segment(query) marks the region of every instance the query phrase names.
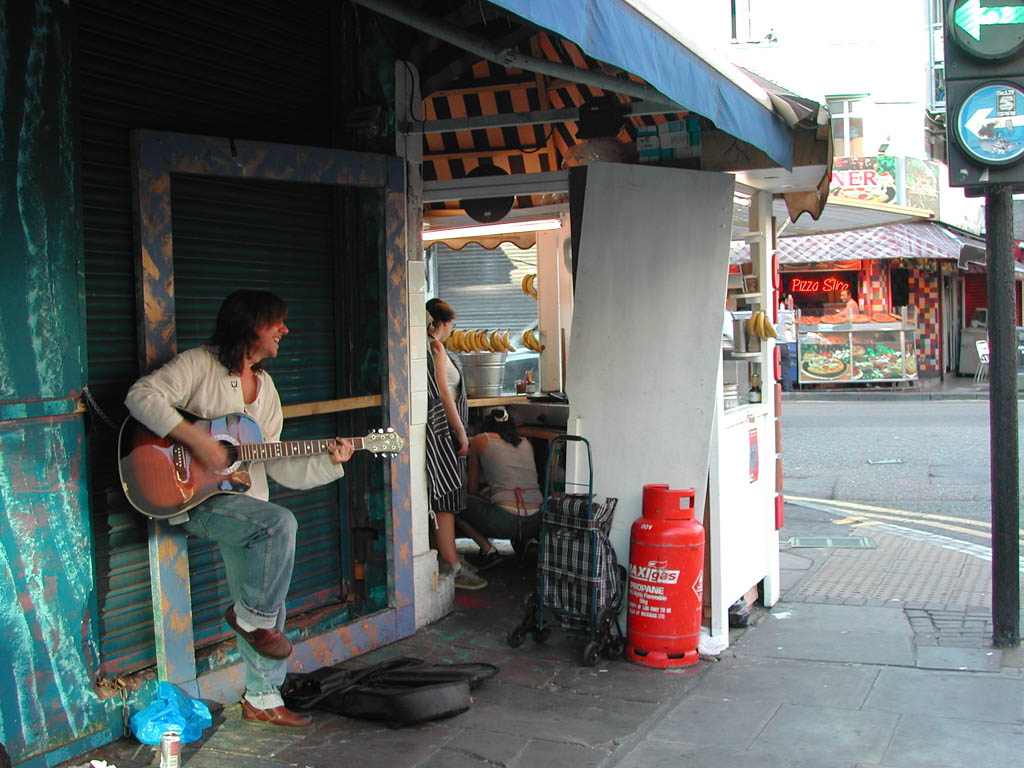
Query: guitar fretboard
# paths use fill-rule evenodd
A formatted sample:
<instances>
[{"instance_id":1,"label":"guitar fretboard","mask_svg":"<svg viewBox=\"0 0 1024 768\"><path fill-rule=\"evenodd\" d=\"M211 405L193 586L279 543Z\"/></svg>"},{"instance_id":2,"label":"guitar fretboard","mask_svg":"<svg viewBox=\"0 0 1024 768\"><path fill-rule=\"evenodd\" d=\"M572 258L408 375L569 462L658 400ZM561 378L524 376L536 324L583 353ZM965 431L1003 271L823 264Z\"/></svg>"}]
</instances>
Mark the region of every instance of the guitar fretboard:
<instances>
[{"instance_id":1,"label":"guitar fretboard","mask_svg":"<svg viewBox=\"0 0 1024 768\"><path fill-rule=\"evenodd\" d=\"M244 444L237 447L239 461L255 461L279 458L309 456L325 453L336 442L332 439L290 441L273 443L266 443ZM348 438L353 444L355 450L363 450L363 438Z\"/></svg>"}]
</instances>

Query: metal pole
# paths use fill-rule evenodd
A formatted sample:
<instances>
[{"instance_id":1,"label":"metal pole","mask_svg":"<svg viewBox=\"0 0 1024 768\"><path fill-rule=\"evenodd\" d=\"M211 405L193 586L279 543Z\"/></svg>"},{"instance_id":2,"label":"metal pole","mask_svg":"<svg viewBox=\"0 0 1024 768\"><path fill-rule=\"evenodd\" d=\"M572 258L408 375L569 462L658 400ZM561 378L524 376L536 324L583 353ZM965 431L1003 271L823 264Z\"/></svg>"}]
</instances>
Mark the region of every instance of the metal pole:
<instances>
[{"instance_id":1,"label":"metal pole","mask_svg":"<svg viewBox=\"0 0 1024 768\"><path fill-rule=\"evenodd\" d=\"M1008 184L987 187L986 199L988 326L989 348L992 551L992 597L993 643L996 647L1020 646L1019 560L1018 417L1016 375L1016 352L1012 202L1011 188Z\"/></svg>"}]
</instances>

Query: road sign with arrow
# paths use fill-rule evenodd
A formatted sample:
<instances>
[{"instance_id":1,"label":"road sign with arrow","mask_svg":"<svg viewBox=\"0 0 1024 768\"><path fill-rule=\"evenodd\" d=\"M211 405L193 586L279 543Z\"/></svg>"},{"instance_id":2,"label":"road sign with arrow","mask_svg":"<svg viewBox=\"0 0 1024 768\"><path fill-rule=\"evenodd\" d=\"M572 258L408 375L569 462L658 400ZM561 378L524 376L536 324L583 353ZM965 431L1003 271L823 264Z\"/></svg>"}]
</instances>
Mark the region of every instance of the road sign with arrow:
<instances>
[{"instance_id":1,"label":"road sign with arrow","mask_svg":"<svg viewBox=\"0 0 1024 768\"><path fill-rule=\"evenodd\" d=\"M946 6L945 29L945 60L947 123L947 151L951 186L967 187L967 194L983 194L986 185L1008 184L1024 191L1024 120L1024 0L950 0Z\"/></svg>"},{"instance_id":2,"label":"road sign with arrow","mask_svg":"<svg viewBox=\"0 0 1024 768\"><path fill-rule=\"evenodd\" d=\"M1024 91L1010 83L987 83L973 90L962 100L957 108L952 127L961 146L970 158L984 165L1005 165L1017 162L1024 156Z\"/></svg>"}]
</instances>

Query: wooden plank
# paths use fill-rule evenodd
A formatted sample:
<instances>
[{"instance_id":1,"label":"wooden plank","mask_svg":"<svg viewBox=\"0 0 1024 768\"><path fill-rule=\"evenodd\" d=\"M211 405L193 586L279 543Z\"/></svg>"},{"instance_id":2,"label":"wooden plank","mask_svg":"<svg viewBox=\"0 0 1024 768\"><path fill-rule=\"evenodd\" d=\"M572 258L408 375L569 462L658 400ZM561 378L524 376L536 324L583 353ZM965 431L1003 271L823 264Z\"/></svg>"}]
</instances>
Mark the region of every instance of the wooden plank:
<instances>
[{"instance_id":1,"label":"wooden plank","mask_svg":"<svg viewBox=\"0 0 1024 768\"><path fill-rule=\"evenodd\" d=\"M283 407L284 418L297 418L306 416L347 411L375 407L379 407L382 403L382 395L363 396L311 402L288 405Z\"/></svg>"}]
</instances>

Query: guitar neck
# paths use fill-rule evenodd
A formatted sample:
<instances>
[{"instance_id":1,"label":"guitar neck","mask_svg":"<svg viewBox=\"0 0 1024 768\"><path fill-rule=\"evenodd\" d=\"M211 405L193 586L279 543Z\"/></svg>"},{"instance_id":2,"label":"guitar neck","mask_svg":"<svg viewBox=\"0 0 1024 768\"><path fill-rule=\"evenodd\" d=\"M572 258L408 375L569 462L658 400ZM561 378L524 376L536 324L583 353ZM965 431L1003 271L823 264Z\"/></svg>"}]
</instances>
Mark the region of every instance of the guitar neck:
<instances>
[{"instance_id":1,"label":"guitar neck","mask_svg":"<svg viewBox=\"0 0 1024 768\"><path fill-rule=\"evenodd\" d=\"M258 461L289 457L311 456L326 453L335 442L334 438L327 439L288 441L272 443L259 443L245 444L237 446L239 461ZM355 450L364 450L364 439L360 437L347 438L353 445Z\"/></svg>"}]
</instances>

